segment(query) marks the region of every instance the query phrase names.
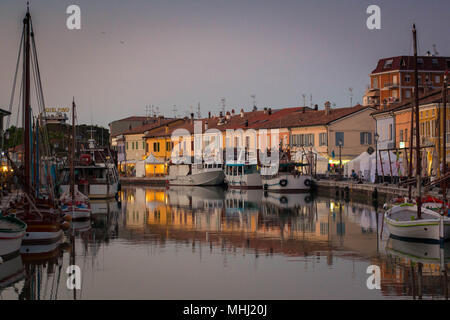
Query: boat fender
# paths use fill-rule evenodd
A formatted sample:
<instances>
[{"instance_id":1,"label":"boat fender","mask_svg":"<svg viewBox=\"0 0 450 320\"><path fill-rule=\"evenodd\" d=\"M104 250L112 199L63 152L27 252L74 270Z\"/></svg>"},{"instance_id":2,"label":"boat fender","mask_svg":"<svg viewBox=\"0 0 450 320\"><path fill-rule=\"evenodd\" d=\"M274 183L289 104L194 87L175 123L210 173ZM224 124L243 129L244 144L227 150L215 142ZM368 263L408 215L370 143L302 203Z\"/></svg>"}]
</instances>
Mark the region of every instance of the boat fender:
<instances>
[{"instance_id":1,"label":"boat fender","mask_svg":"<svg viewBox=\"0 0 450 320\"><path fill-rule=\"evenodd\" d=\"M72 221L72 216L68 214L67 214L63 216L63 219L68 222Z\"/></svg>"},{"instance_id":2,"label":"boat fender","mask_svg":"<svg viewBox=\"0 0 450 320\"><path fill-rule=\"evenodd\" d=\"M265 189L263 190L267 190L268 188L268 184L264 184L263 188Z\"/></svg>"},{"instance_id":3,"label":"boat fender","mask_svg":"<svg viewBox=\"0 0 450 320\"><path fill-rule=\"evenodd\" d=\"M311 185L311 180L310 179L306 179L304 182L305 186L310 187Z\"/></svg>"},{"instance_id":4,"label":"boat fender","mask_svg":"<svg viewBox=\"0 0 450 320\"><path fill-rule=\"evenodd\" d=\"M286 179L282 179L283 180L280 180L279 184L281 184L279 185L283 187L287 186L288 182Z\"/></svg>"},{"instance_id":5,"label":"boat fender","mask_svg":"<svg viewBox=\"0 0 450 320\"><path fill-rule=\"evenodd\" d=\"M65 231L69 229L70 227L70 223L67 221L63 222L61 225L61 229Z\"/></svg>"},{"instance_id":6,"label":"boat fender","mask_svg":"<svg viewBox=\"0 0 450 320\"><path fill-rule=\"evenodd\" d=\"M280 198L280 203L285 204L288 202L288 199L284 196Z\"/></svg>"}]
</instances>

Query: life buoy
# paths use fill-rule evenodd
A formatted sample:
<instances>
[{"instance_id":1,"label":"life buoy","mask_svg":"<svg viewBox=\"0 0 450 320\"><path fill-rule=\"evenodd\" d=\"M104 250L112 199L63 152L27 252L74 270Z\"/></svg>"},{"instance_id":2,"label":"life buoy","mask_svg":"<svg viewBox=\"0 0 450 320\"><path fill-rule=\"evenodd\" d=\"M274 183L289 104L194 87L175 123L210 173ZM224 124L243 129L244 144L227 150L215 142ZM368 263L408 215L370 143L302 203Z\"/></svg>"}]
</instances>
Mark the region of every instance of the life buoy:
<instances>
[{"instance_id":1,"label":"life buoy","mask_svg":"<svg viewBox=\"0 0 450 320\"><path fill-rule=\"evenodd\" d=\"M311 180L310 179L306 179L304 182L305 186L309 187L310 185L311 187Z\"/></svg>"},{"instance_id":2,"label":"life buoy","mask_svg":"<svg viewBox=\"0 0 450 320\"><path fill-rule=\"evenodd\" d=\"M288 182L286 179L282 179L283 180L280 180L279 184L281 184L279 185L283 187L287 186Z\"/></svg>"},{"instance_id":3,"label":"life buoy","mask_svg":"<svg viewBox=\"0 0 450 320\"><path fill-rule=\"evenodd\" d=\"M280 203L285 204L288 202L288 199L284 196L280 198Z\"/></svg>"}]
</instances>

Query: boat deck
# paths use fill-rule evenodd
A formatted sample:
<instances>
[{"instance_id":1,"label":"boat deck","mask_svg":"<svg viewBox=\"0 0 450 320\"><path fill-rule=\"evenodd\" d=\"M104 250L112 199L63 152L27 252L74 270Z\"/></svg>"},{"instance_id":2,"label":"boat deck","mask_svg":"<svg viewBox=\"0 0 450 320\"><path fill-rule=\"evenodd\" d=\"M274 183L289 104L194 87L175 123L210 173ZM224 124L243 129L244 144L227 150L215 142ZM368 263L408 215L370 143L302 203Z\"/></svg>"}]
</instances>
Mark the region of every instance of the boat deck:
<instances>
[{"instance_id":1,"label":"boat deck","mask_svg":"<svg viewBox=\"0 0 450 320\"><path fill-rule=\"evenodd\" d=\"M417 216L415 211L407 210L402 210L392 214L391 217L393 220L400 221L410 221L417 220ZM422 211L422 219L425 220L430 220L437 219L436 215L432 215Z\"/></svg>"}]
</instances>

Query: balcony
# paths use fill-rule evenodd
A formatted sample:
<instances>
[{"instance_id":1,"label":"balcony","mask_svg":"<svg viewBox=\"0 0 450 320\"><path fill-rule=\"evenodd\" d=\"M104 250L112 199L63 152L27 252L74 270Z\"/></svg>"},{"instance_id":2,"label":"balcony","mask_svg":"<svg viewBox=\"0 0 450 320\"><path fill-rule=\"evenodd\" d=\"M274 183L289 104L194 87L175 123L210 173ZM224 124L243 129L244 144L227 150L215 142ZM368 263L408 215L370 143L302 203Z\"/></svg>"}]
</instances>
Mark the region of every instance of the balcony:
<instances>
[{"instance_id":1,"label":"balcony","mask_svg":"<svg viewBox=\"0 0 450 320\"><path fill-rule=\"evenodd\" d=\"M397 88L399 87L399 83L397 82L385 82L384 84L384 88L387 89Z\"/></svg>"}]
</instances>

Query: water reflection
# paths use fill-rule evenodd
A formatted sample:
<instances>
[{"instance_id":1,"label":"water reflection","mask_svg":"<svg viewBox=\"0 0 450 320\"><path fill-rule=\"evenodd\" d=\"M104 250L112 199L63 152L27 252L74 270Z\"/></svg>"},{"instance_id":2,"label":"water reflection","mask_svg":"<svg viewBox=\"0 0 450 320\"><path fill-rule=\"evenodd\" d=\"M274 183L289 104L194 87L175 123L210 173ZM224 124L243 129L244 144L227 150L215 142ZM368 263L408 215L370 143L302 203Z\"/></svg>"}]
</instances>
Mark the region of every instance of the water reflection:
<instances>
[{"instance_id":1,"label":"water reflection","mask_svg":"<svg viewBox=\"0 0 450 320\"><path fill-rule=\"evenodd\" d=\"M422 299L427 298L448 299L448 283L447 271L450 248L392 240L383 224L382 211L370 205L353 202L347 199L315 197L309 194L291 195L267 194L260 190L225 190L221 188L173 187L168 189L128 187L121 192L120 201L98 201L92 203L93 213L92 220L76 224L61 246L50 248L22 248L22 255L0 265L0 297L7 299L218 299L295 299L310 298L327 299L334 298L363 299L397 298ZM80 266L83 276L83 288L74 293L66 288L66 267L74 263ZM368 276L366 270L369 265L378 265L381 271L381 290L368 290L366 283Z\"/></svg>"}]
</instances>

